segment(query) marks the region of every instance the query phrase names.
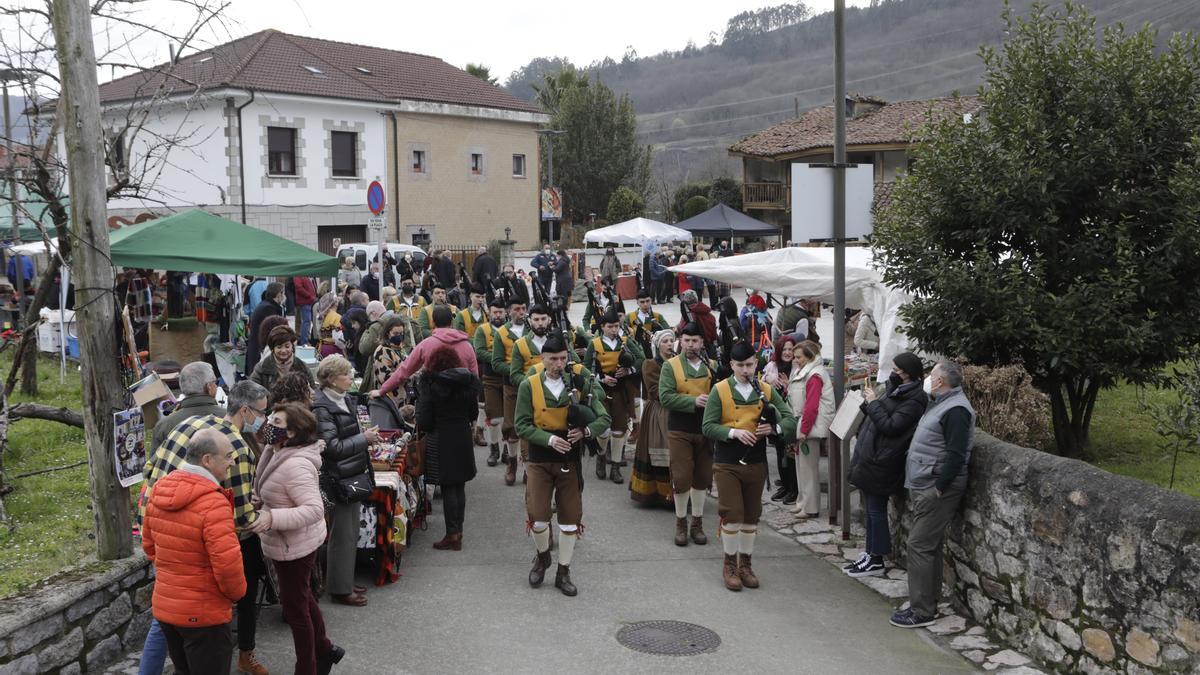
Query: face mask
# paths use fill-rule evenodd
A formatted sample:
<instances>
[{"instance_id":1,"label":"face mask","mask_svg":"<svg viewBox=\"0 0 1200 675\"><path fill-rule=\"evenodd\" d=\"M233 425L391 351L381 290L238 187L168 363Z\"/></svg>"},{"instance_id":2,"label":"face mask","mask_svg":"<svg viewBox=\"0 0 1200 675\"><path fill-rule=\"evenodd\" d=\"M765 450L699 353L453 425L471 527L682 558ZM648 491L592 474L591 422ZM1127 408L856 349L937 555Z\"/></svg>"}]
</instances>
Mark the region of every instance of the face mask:
<instances>
[{"instance_id":1,"label":"face mask","mask_svg":"<svg viewBox=\"0 0 1200 675\"><path fill-rule=\"evenodd\" d=\"M279 444L287 438L287 432L285 428L277 426L273 424L267 424L263 433L264 442L268 445L272 445Z\"/></svg>"},{"instance_id":2,"label":"face mask","mask_svg":"<svg viewBox=\"0 0 1200 675\"><path fill-rule=\"evenodd\" d=\"M243 431L250 434L255 434L263 425L265 417L260 417L256 415L254 421L244 425Z\"/></svg>"},{"instance_id":3,"label":"face mask","mask_svg":"<svg viewBox=\"0 0 1200 675\"><path fill-rule=\"evenodd\" d=\"M389 336L389 342L393 345L402 345L405 341L405 337L402 335L395 336Z\"/></svg>"},{"instance_id":4,"label":"face mask","mask_svg":"<svg viewBox=\"0 0 1200 675\"><path fill-rule=\"evenodd\" d=\"M924 392L928 395L932 395L931 387L932 388L930 377L923 380L923 388Z\"/></svg>"}]
</instances>

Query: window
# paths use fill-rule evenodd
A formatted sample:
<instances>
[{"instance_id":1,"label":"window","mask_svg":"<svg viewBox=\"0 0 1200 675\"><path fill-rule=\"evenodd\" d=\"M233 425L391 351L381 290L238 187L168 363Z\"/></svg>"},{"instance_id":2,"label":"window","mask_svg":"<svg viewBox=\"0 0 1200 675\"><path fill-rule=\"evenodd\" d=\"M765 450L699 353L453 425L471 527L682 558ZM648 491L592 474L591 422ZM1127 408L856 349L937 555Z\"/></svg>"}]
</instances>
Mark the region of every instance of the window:
<instances>
[{"instance_id":1,"label":"window","mask_svg":"<svg viewBox=\"0 0 1200 675\"><path fill-rule=\"evenodd\" d=\"M353 132L332 131L331 136L332 166L332 176L337 177L357 177L357 165L356 156L357 134Z\"/></svg>"},{"instance_id":2,"label":"window","mask_svg":"<svg viewBox=\"0 0 1200 675\"><path fill-rule=\"evenodd\" d=\"M295 152L296 130L291 128L273 127L268 127L268 173L275 175L296 175Z\"/></svg>"},{"instance_id":3,"label":"window","mask_svg":"<svg viewBox=\"0 0 1200 675\"><path fill-rule=\"evenodd\" d=\"M471 153L471 173L475 175L479 175L483 173L483 155L480 153Z\"/></svg>"},{"instance_id":4,"label":"window","mask_svg":"<svg viewBox=\"0 0 1200 675\"><path fill-rule=\"evenodd\" d=\"M425 173L426 169L426 155L424 150L412 150L412 171L415 173Z\"/></svg>"},{"instance_id":5,"label":"window","mask_svg":"<svg viewBox=\"0 0 1200 675\"><path fill-rule=\"evenodd\" d=\"M310 73L317 77L325 78L328 76L322 70L313 66L303 65L302 67Z\"/></svg>"},{"instance_id":6,"label":"window","mask_svg":"<svg viewBox=\"0 0 1200 675\"><path fill-rule=\"evenodd\" d=\"M372 71L364 67L356 66L354 69L362 74L369 75L373 75Z\"/></svg>"},{"instance_id":7,"label":"window","mask_svg":"<svg viewBox=\"0 0 1200 675\"><path fill-rule=\"evenodd\" d=\"M105 164L111 168L114 174L123 174L127 168L125 140L125 133L123 129L120 133L106 135L106 151Z\"/></svg>"},{"instance_id":8,"label":"window","mask_svg":"<svg viewBox=\"0 0 1200 675\"><path fill-rule=\"evenodd\" d=\"M514 154L512 157L512 171L513 177L525 177L526 173L525 158L526 160L525 154Z\"/></svg>"}]
</instances>

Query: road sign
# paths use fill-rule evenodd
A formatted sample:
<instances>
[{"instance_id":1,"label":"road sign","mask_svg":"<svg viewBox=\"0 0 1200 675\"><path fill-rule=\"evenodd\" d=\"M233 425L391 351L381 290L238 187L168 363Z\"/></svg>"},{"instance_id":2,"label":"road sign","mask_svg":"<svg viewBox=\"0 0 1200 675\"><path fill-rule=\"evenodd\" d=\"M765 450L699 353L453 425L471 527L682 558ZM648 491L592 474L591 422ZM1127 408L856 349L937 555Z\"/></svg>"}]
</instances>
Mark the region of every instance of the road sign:
<instances>
[{"instance_id":1,"label":"road sign","mask_svg":"<svg viewBox=\"0 0 1200 675\"><path fill-rule=\"evenodd\" d=\"M383 212L385 204L385 197L383 187L379 181L374 181L370 183L367 192L367 204L371 212L377 216Z\"/></svg>"},{"instance_id":2,"label":"road sign","mask_svg":"<svg viewBox=\"0 0 1200 675\"><path fill-rule=\"evenodd\" d=\"M384 217L376 215L368 217L367 222L368 227L372 230L382 230L384 227Z\"/></svg>"}]
</instances>

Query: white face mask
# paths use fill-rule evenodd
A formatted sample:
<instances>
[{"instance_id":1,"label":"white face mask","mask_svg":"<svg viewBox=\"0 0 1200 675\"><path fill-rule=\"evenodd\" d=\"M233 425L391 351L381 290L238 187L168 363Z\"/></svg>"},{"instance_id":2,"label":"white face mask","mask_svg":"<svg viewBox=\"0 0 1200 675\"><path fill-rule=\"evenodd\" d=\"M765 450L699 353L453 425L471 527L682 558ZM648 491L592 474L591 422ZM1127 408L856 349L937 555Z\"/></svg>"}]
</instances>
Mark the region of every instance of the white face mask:
<instances>
[{"instance_id":1,"label":"white face mask","mask_svg":"<svg viewBox=\"0 0 1200 675\"><path fill-rule=\"evenodd\" d=\"M926 377L923 381L923 388L924 392L928 395L932 395L931 389L932 387L930 378Z\"/></svg>"}]
</instances>

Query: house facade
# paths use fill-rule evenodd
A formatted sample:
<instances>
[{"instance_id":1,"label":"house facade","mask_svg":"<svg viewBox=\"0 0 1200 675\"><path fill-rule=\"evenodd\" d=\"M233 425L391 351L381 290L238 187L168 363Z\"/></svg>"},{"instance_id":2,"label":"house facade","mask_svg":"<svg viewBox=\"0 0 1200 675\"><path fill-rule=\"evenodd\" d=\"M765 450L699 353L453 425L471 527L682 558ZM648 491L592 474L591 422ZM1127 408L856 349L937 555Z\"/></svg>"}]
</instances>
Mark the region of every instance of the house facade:
<instances>
[{"instance_id":1,"label":"house facade","mask_svg":"<svg viewBox=\"0 0 1200 675\"><path fill-rule=\"evenodd\" d=\"M795 203L792 197L792 164L832 163L833 159L834 112L832 106L822 106L808 111L796 119L788 120L738 141L729 148L729 154L743 159L743 210L753 217L780 227L785 239L791 239ZM909 149L916 140L914 136L932 114L934 119L978 113L980 105L977 97L964 97L888 102L873 97L854 95L846 98L846 146L848 163L872 165L874 177L874 202L876 206L890 195L891 185L908 167L910 162Z\"/></svg>"},{"instance_id":2,"label":"house facade","mask_svg":"<svg viewBox=\"0 0 1200 675\"><path fill-rule=\"evenodd\" d=\"M536 242L539 216L538 127L549 120L539 109L439 59L428 56L291 35L269 29L100 86L111 183L123 174L147 186L137 196L109 201L110 225L196 207L270 231L331 254L337 244L379 239L367 226L366 188L374 180L384 185L387 201L383 222L388 242L464 245L487 242L508 227L518 241Z\"/></svg>"}]
</instances>

